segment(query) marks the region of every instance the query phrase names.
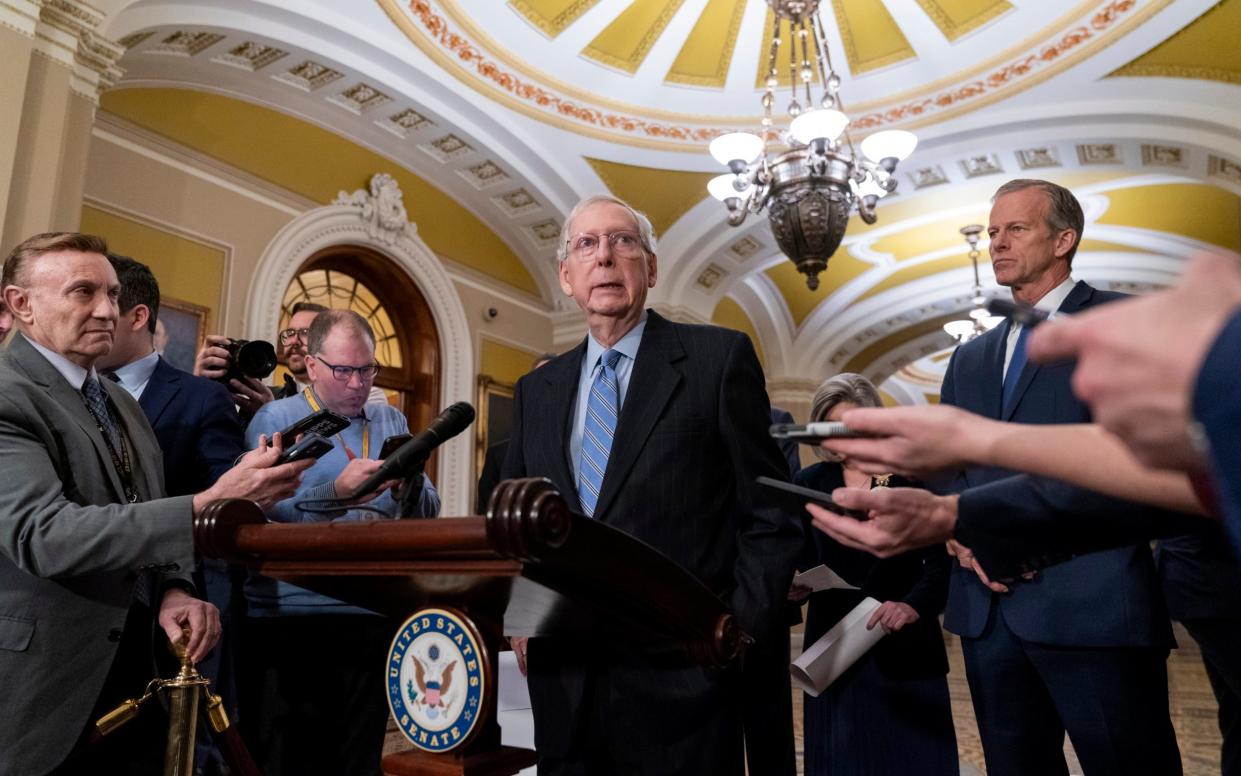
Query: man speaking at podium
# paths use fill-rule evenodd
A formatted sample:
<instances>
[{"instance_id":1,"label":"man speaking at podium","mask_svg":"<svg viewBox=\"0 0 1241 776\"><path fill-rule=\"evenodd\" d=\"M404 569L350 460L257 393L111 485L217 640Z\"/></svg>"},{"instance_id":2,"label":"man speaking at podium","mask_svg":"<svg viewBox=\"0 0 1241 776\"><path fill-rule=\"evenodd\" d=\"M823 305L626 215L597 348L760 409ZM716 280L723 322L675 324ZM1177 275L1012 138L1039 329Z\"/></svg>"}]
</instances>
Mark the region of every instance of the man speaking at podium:
<instances>
[{"instance_id":1,"label":"man speaking at podium","mask_svg":"<svg viewBox=\"0 0 1241 776\"><path fill-rule=\"evenodd\" d=\"M716 327L672 323L643 306L657 278L655 239L649 220L622 201L601 195L580 201L567 218L558 253L560 286L584 311L590 334L575 348L521 379L515 392L513 430L501 479L547 476L580 513L637 537L689 570L727 603L749 635L769 632L785 598L802 540L801 525L778 510L757 508L756 476L787 479L787 464L768 433L769 407L762 370L747 336ZM720 669L666 665L637 648L596 638L514 639L514 648L528 673L540 774L743 773L741 697L738 666Z\"/></svg>"},{"instance_id":2,"label":"man speaking at podium","mask_svg":"<svg viewBox=\"0 0 1241 776\"><path fill-rule=\"evenodd\" d=\"M37 234L16 247L5 261L0 286L20 330L0 359L0 546L0 775L153 772L136 761L153 749L157 763L164 741L140 736L134 722L85 755L85 734L96 719L124 698L138 696L153 677L151 617L175 641L189 627L189 655L198 662L220 637L216 608L189 595L188 576L194 562L190 519L217 498L250 498L267 504L292 492L304 464L273 466L280 448L251 452L204 493L163 499L163 473L158 443L137 402L122 388L99 377L93 365L112 348L118 317L119 285L101 238L74 233Z\"/></svg>"}]
</instances>

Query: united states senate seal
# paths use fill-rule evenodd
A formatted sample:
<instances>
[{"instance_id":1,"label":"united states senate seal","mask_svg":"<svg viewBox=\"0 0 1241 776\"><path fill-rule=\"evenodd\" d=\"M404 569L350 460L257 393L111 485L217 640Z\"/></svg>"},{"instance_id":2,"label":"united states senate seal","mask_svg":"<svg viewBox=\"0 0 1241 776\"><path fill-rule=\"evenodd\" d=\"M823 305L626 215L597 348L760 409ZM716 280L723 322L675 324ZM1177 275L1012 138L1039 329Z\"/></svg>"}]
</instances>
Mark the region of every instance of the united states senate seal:
<instances>
[{"instance_id":1,"label":"united states senate seal","mask_svg":"<svg viewBox=\"0 0 1241 776\"><path fill-rule=\"evenodd\" d=\"M486 662L480 638L472 622L462 614L447 609L429 608L416 613L406 620L394 638L388 657L387 691L390 710L402 733L415 746L428 752L447 752L467 742L478 723L487 687Z\"/></svg>"}]
</instances>

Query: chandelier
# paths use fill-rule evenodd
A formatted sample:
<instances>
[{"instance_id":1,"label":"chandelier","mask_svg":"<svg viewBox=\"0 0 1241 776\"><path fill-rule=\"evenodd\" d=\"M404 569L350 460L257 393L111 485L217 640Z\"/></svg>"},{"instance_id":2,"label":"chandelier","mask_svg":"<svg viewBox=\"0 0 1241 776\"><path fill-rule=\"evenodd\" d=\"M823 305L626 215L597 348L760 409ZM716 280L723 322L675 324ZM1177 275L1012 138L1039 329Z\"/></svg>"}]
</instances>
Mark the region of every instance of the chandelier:
<instances>
[{"instance_id":1,"label":"chandelier","mask_svg":"<svg viewBox=\"0 0 1241 776\"><path fill-rule=\"evenodd\" d=\"M766 0L776 16L770 45L760 133L731 132L712 139L709 149L713 157L731 171L708 182L708 191L728 207L730 225L739 226L750 212L767 211L770 228L782 252L805 274L809 290L817 290L818 278L844 237L850 215L855 211L867 225L876 222L875 203L896 188L895 167L913 151L918 141L912 133L901 130L880 131L861 140L859 155L845 129L849 123L839 96L841 79L834 71L817 11L820 0ZM777 66L781 45L781 20L788 20L788 54L791 95L786 109L791 120L786 130L775 131L773 113L779 79ZM810 91L816 70L823 90L816 104ZM778 141L789 149L769 156L768 141Z\"/></svg>"},{"instance_id":2,"label":"chandelier","mask_svg":"<svg viewBox=\"0 0 1241 776\"><path fill-rule=\"evenodd\" d=\"M980 253L978 245L983 226L975 224L962 227L959 231L964 237L969 247L969 256L972 263L974 281L972 289L973 293L972 302L974 306L969 313L969 319L954 320L944 324L943 329L956 340L958 345L968 342L992 329L1002 321L1004 317L991 315L987 308L987 299L983 294L979 276L978 261Z\"/></svg>"}]
</instances>

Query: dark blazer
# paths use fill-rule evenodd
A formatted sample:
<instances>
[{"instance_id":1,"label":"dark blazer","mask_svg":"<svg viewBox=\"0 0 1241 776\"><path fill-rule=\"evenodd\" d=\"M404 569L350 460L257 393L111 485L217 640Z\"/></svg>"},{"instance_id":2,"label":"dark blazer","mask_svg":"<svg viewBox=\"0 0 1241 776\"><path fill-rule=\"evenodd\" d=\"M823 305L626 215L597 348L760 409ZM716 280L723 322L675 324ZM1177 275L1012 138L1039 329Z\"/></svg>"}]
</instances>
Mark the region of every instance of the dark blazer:
<instances>
[{"instance_id":1,"label":"dark blazer","mask_svg":"<svg viewBox=\"0 0 1241 776\"><path fill-rule=\"evenodd\" d=\"M4 697L0 723L0 776L49 772L67 756L78 734L83 731L115 657L134 597L137 574L157 567L182 581L193 564L192 497L161 499L163 475L157 441L137 403L118 385L102 380L130 444L139 503L127 504L104 441L79 392L20 334L0 356L0 469L5 475L5 486L0 489L0 684Z\"/></svg>"},{"instance_id":2,"label":"dark blazer","mask_svg":"<svg viewBox=\"0 0 1241 776\"><path fill-rule=\"evenodd\" d=\"M745 631L763 634L780 615L803 538L800 524L775 507L759 507L758 475L787 480L787 465L769 434L770 414L762 371L749 339L742 333L716 327L672 323L652 311L648 314L595 512L595 519L640 538L694 574L728 603ZM574 506L579 501L568 448L582 362L587 347L585 338L577 347L520 379L515 390L512 433L501 479L547 476Z\"/></svg>"},{"instance_id":3,"label":"dark blazer","mask_svg":"<svg viewBox=\"0 0 1241 776\"><path fill-rule=\"evenodd\" d=\"M491 494L500 481L500 474L508 449L508 439L489 446L485 454L484 463L477 486L476 503L476 514L482 515L486 513Z\"/></svg>"},{"instance_id":4,"label":"dark blazer","mask_svg":"<svg viewBox=\"0 0 1241 776\"><path fill-rule=\"evenodd\" d=\"M1237 444L1238 432L1241 428L1241 373L1236 367L1241 361L1241 311L1237 311L1228 321L1208 352L1200 370L1194 390L1192 406L1195 418L1205 429L1210 445L1210 464L1225 526L1231 537L1233 550L1241 555L1241 445Z\"/></svg>"},{"instance_id":5,"label":"dark blazer","mask_svg":"<svg viewBox=\"0 0 1241 776\"><path fill-rule=\"evenodd\" d=\"M801 469L799 443L789 439L778 440L778 446L787 461L790 476L794 475ZM791 424L795 422L791 413L781 408L772 407L770 414L772 424Z\"/></svg>"},{"instance_id":6,"label":"dark blazer","mask_svg":"<svg viewBox=\"0 0 1241 776\"><path fill-rule=\"evenodd\" d=\"M1022 639L1059 646L1124 647L1171 647L1171 630L1149 547L1145 543L1079 556L1041 571L1031 582L1014 582L1009 593L998 597L998 604L1010 629ZM1020 375L1014 398L1007 412L1001 408L1004 350L1009 327L1006 323L955 350L942 387L942 402L991 418L1023 423L1085 423L1091 420L1088 408L1074 396L1070 384L1072 362L1041 365L1029 361ZM993 467L976 467L963 472L954 489L960 492L959 523L1005 521L1011 524L1036 523L1053 514L1083 522L1132 519L1137 515L1157 511L1062 483ZM993 594L969 571L954 564L945 616L945 628L964 637L978 637L987 625ZM1071 314L1122 296L1078 282L1061 306L1060 312ZM958 531L958 537L968 544L967 537Z\"/></svg>"},{"instance_id":7,"label":"dark blazer","mask_svg":"<svg viewBox=\"0 0 1241 776\"><path fill-rule=\"evenodd\" d=\"M845 547L811 526L806 520L806 549L801 565L806 569L823 563L859 590L828 590L815 593L810 596L804 640L808 648L867 596L880 601L900 601L908 604L920 614L918 621L881 640L873 651L877 667L885 674L895 679L925 678L947 675L948 663L938 617L944 606L948 592L949 557L944 548L938 545L880 560L866 552ZM840 464L821 462L802 469L793 480L797 484L827 493L845 485ZM910 483L894 477L891 487L908 487Z\"/></svg>"},{"instance_id":8,"label":"dark blazer","mask_svg":"<svg viewBox=\"0 0 1241 776\"><path fill-rule=\"evenodd\" d=\"M228 390L221 384L177 369L160 358L139 402L154 431L163 454L166 494L171 495L195 494L209 488L245 451L244 430Z\"/></svg>"}]
</instances>

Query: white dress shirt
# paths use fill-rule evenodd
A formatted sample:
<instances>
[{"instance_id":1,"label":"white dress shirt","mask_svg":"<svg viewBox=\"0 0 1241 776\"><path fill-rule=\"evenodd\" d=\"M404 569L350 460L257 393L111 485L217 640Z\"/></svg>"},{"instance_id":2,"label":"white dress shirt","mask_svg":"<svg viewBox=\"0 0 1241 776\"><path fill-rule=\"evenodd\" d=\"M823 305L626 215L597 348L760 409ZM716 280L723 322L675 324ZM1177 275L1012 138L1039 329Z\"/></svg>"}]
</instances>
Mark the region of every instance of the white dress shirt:
<instances>
[{"instance_id":1,"label":"white dress shirt","mask_svg":"<svg viewBox=\"0 0 1241 776\"><path fill-rule=\"evenodd\" d=\"M1065 279L1062 283L1043 296L1034 306L1035 310L1045 311L1053 316L1076 285L1076 281L1070 277ZM1007 337L1004 365L1004 375L1006 376L1012 357L1015 345L1023 327L1015 324L1010 327Z\"/></svg>"}]
</instances>

